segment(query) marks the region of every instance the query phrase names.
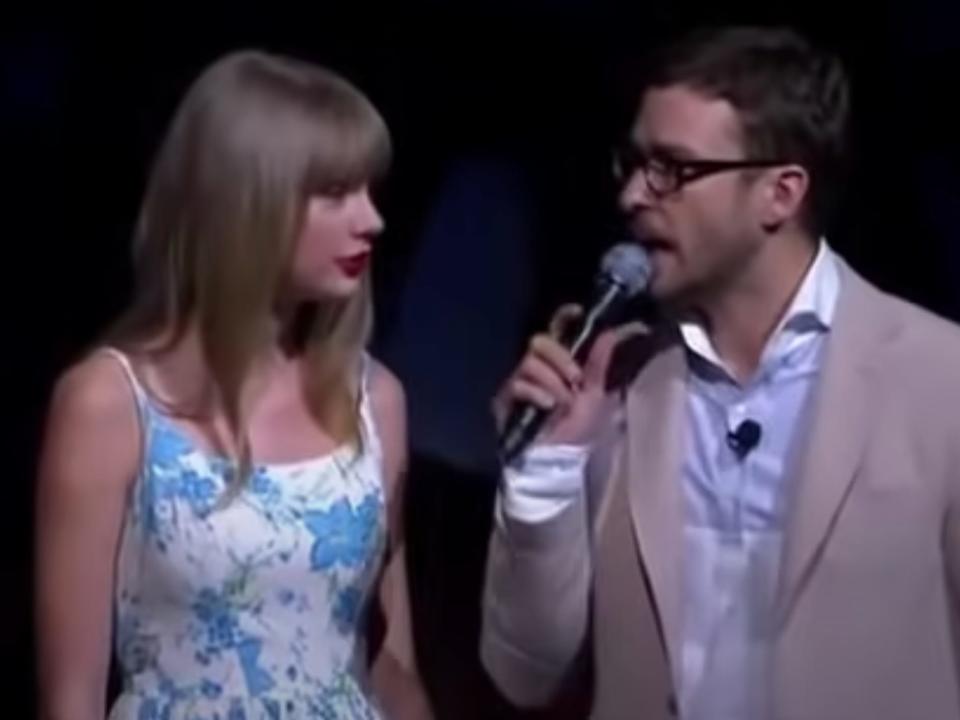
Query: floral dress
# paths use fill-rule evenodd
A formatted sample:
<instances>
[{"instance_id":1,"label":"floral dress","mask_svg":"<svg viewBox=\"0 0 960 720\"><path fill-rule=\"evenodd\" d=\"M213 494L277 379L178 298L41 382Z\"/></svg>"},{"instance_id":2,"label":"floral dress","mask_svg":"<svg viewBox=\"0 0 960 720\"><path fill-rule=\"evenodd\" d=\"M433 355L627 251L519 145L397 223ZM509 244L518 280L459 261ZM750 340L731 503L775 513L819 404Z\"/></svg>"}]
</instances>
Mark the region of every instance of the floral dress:
<instances>
[{"instance_id":1,"label":"floral dress","mask_svg":"<svg viewBox=\"0 0 960 720\"><path fill-rule=\"evenodd\" d=\"M359 449L346 445L327 455L299 462L254 466L252 480L227 503L221 503L228 462L198 447L143 390L124 355L110 349L125 370L136 397L143 434L143 463L128 500L116 568L115 607L115 643L123 676L123 691L111 709L110 720L256 720L345 719L380 720L381 715L367 685L362 625L385 551L386 524L380 444L374 425L367 388L369 360L365 357L361 394L362 442Z\"/></svg>"}]
</instances>

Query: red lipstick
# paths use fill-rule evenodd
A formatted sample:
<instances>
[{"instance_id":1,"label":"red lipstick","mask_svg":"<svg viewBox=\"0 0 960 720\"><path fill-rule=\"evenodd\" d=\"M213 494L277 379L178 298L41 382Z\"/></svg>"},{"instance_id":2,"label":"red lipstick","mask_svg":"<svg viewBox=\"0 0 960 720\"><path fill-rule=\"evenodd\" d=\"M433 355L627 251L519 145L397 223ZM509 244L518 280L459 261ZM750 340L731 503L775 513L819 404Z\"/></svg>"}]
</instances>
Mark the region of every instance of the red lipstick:
<instances>
[{"instance_id":1,"label":"red lipstick","mask_svg":"<svg viewBox=\"0 0 960 720\"><path fill-rule=\"evenodd\" d=\"M351 256L335 259L336 263L343 273L352 278L359 277L366 269L369 263L370 252L363 252Z\"/></svg>"}]
</instances>

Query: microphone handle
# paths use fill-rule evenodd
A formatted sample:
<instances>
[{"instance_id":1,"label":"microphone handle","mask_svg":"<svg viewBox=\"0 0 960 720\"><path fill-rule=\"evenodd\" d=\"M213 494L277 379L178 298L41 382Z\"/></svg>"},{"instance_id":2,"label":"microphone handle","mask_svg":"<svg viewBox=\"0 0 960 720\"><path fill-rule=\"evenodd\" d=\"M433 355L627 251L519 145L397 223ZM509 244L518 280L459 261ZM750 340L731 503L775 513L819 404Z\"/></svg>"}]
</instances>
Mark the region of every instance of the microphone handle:
<instances>
[{"instance_id":1,"label":"microphone handle","mask_svg":"<svg viewBox=\"0 0 960 720\"><path fill-rule=\"evenodd\" d=\"M525 403L518 403L512 407L507 420L506 429L500 444L500 457L503 465L509 465L521 454L540 431L548 418L549 414L533 404Z\"/></svg>"},{"instance_id":2,"label":"microphone handle","mask_svg":"<svg viewBox=\"0 0 960 720\"><path fill-rule=\"evenodd\" d=\"M566 339L565 345L578 363L582 363L588 354L591 343L597 333L597 328L601 321L618 299L622 297L623 287L615 282L609 282L603 286L601 294L593 304L583 321L579 326L572 339Z\"/></svg>"},{"instance_id":3,"label":"microphone handle","mask_svg":"<svg viewBox=\"0 0 960 720\"><path fill-rule=\"evenodd\" d=\"M529 403L515 403L509 413L500 445L500 453L502 464L508 465L525 450L542 428L551 413ZM582 323L578 324L572 338L566 339L564 344L578 362L582 362L588 353L591 342L595 336L598 325L604 316L621 295L623 288L617 283L611 282L604 287L598 300L592 306Z\"/></svg>"}]
</instances>

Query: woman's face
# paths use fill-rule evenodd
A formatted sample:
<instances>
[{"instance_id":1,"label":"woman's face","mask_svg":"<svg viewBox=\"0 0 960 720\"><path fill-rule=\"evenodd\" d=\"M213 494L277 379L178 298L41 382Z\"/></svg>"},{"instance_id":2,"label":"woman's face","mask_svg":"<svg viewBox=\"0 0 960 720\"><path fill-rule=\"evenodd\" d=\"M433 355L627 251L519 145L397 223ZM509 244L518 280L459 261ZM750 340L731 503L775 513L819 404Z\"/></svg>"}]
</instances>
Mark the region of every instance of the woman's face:
<instances>
[{"instance_id":1,"label":"woman's face","mask_svg":"<svg viewBox=\"0 0 960 720\"><path fill-rule=\"evenodd\" d=\"M360 287L362 275L367 272L375 238L384 230L384 222L372 200L367 184L341 193L312 195L307 202L302 226L295 248L290 272L291 290L298 302L347 298Z\"/></svg>"}]
</instances>

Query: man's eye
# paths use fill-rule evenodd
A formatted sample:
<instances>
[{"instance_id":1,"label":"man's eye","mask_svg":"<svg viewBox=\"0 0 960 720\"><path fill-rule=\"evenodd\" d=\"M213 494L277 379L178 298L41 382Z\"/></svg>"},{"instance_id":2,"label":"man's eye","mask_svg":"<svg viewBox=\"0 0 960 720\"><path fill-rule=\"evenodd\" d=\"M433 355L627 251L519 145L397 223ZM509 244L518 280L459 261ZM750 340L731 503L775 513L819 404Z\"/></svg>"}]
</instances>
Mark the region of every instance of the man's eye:
<instances>
[{"instance_id":1,"label":"man's eye","mask_svg":"<svg viewBox=\"0 0 960 720\"><path fill-rule=\"evenodd\" d=\"M665 174L671 174L676 171L678 166L676 162L670 159L662 158L655 158L650 161L649 165L654 171Z\"/></svg>"}]
</instances>

